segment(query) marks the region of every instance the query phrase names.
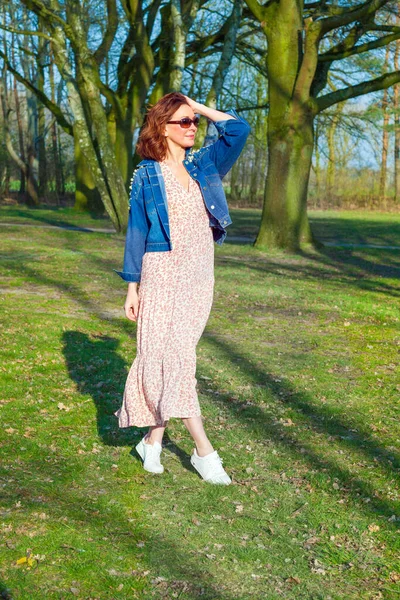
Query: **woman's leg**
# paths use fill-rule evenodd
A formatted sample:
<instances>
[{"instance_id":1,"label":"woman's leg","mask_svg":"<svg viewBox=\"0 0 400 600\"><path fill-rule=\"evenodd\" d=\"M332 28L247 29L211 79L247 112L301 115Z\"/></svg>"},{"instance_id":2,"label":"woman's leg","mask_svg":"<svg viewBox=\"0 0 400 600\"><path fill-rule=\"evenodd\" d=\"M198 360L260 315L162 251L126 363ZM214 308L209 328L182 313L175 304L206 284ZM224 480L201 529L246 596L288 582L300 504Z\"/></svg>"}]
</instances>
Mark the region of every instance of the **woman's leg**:
<instances>
[{"instance_id":1,"label":"woman's leg","mask_svg":"<svg viewBox=\"0 0 400 600\"><path fill-rule=\"evenodd\" d=\"M167 425L167 421L165 421L163 426L152 426L150 427L148 432L145 437L145 443L153 445L155 441L160 442L158 443L162 444L163 435Z\"/></svg>"},{"instance_id":2,"label":"woman's leg","mask_svg":"<svg viewBox=\"0 0 400 600\"><path fill-rule=\"evenodd\" d=\"M184 418L182 419L185 425L189 432L192 436L196 445L196 449L199 456L204 456L214 451L213 447L208 439L203 426L203 421L201 416L196 416L198 417Z\"/></svg>"}]
</instances>

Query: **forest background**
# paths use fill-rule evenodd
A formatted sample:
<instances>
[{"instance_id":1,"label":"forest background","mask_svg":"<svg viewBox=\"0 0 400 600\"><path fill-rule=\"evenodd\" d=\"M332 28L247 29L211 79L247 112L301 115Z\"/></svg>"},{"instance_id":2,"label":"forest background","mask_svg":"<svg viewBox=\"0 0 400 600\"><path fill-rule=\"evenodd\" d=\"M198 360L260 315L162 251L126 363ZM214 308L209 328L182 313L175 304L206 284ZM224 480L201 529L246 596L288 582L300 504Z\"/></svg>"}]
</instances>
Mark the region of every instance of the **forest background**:
<instances>
[{"instance_id":1,"label":"forest background","mask_svg":"<svg viewBox=\"0 0 400 600\"><path fill-rule=\"evenodd\" d=\"M126 228L129 185L132 172L139 159L135 152L135 142L147 108L168 91L178 90L203 103L223 109L234 107L250 122L253 130L242 155L224 182L231 206L264 208L256 246L297 248L303 242L316 242L308 223L307 208L375 209L397 211L400 204L400 177L399 70L400 34L399 3L380 0L361 2L300 2L289 0L259 4L257 0L209 2L204 0L180 1L93 1L23 0L11 3L3 0L1 15L0 65L2 69L1 90L0 194L3 200L13 198L36 207L41 203L57 205L73 204L77 210L98 214L107 213L118 232ZM202 122L195 146L213 142L216 132L211 123Z\"/></svg>"}]
</instances>

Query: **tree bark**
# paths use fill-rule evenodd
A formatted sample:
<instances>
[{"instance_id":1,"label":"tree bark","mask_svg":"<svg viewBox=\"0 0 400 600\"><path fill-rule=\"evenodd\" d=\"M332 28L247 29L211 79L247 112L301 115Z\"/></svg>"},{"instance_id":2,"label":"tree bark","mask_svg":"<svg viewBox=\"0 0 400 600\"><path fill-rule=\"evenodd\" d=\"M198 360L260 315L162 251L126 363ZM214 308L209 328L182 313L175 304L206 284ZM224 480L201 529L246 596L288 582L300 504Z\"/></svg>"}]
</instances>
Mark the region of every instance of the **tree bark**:
<instances>
[{"instance_id":1,"label":"tree bark","mask_svg":"<svg viewBox=\"0 0 400 600\"><path fill-rule=\"evenodd\" d=\"M380 175L379 194L380 200L386 208L387 205L386 199L387 177L387 161L388 155L389 135L388 128L389 122L388 99L388 91L386 88L384 91L382 103L383 120L382 143L382 155ZM384 68L385 72L386 72L388 68L390 49L388 45L386 48Z\"/></svg>"},{"instance_id":2,"label":"tree bark","mask_svg":"<svg viewBox=\"0 0 400 600\"><path fill-rule=\"evenodd\" d=\"M78 140L74 140L75 176L75 182L76 186L75 191L75 198L74 209L77 211L93 213L93 214L100 215L104 213L104 207L97 189L90 169L85 156L82 151Z\"/></svg>"},{"instance_id":3,"label":"tree bark","mask_svg":"<svg viewBox=\"0 0 400 600\"><path fill-rule=\"evenodd\" d=\"M63 193L62 186L62 176L63 168L59 153L58 144L58 139L57 122L55 118L52 124L51 131L52 149L54 169L55 189L55 194L58 206L60 203L60 197ZM52 102L56 103L56 94L54 78L54 59L51 52L49 54L50 61L49 68L49 77L51 96Z\"/></svg>"},{"instance_id":4,"label":"tree bark","mask_svg":"<svg viewBox=\"0 0 400 600\"><path fill-rule=\"evenodd\" d=\"M256 239L255 246L261 249L274 247L298 250L302 242L309 243L314 240L309 226L306 209L308 184L311 165L313 145L313 125L311 116L301 114L289 124L287 119L284 127L275 127L270 121L268 135L269 163L262 216L262 225Z\"/></svg>"},{"instance_id":5,"label":"tree bark","mask_svg":"<svg viewBox=\"0 0 400 600\"><path fill-rule=\"evenodd\" d=\"M46 138L46 118L44 105L39 101L37 105L38 131L38 142L37 140L38 156L39 194L42 199L46 198L48 186L48 171L45 140ZM39 36L38 47L37 76L37 88L44 93L44 83L45 79L44 74L44 65L48 55L46 48L47 43L45 39ZM39 19L39 28L42 29L42 26Z\"/></svg>"},{"instance_id":6,"label":"tree bark","mask_svg":"<svg viewBox=\"0 0 400 600\"><path fill-rule=\"evenodd\" d=\"M24 131L19 95L17 87L17 82L15 77L13 77L13 85L14 99L18 131L19 150L19 154L23 163L25 161L24 133ZM25 194L25 175L24 171L20 168L20 188L19 192L21 195ZM13 42L12 51L13 61L14 63L14 44Z\"/></svg>"},{"instance_id":7,"label":"tree bark","mask_svg":"<svg viewBox=\"0 0 400 600\"><path fill-rule=\"evenodd\" d=\"M302 16L297 3L289 1L277 6L273 5L269 13L269 26L265 25L268 41L267 66L269 77L269 106L267 138L269 162L265 191L261 225L254 246L260 249L275 247L298 250L301 243L314 242L307 216L307 193L314 141L313 134L313 119L315 114L307 92L307 80L296 91L295 87L302 75L305 79L315 66L316 56L316 35L311 35L308 41L308 56L302 59L308 63L304 68L306 73L298 73L299 57L299 33L302 29Z\"/></svg>"},{"instance_id":8,"label":"tree bark","mask_svg":"<svg viewBox=\"0 0 400 600\"><path fill-rule=\"evenodd\" d=\"M399 100L400 88L400 84L396 84L394 87L394 173L395 201L400 204L400 104ZM396 40L394 56L394 66L395 70L399 70L400 44L400 40ZM396 25L400 27L400 1L397 6L398 11L396 17Z\"/></svg>"}]
</instances>

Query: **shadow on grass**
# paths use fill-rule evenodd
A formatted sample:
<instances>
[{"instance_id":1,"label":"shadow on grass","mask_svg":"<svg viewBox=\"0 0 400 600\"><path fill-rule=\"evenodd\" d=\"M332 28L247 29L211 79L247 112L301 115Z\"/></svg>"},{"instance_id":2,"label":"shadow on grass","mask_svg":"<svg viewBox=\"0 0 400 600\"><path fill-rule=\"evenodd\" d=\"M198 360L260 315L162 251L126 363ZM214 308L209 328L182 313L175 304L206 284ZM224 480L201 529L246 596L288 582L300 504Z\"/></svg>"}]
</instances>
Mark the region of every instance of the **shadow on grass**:
<instances>
[{"instance_id":1,"label":"shadow on grass","mask_svg":"<svg viewBox=\"0 0 400 600\"><path fill-rule=\"evenodd\" d=\"M65 356L71 378L76 381L82 393L91 395L96 407L99 436L106 445L123 446L137 441L134 437L136 428L119 429L114 412L121 404L123 387L126 376L126 365L117 353L118 341L106 336L98 336L92 340L85 334L75 331L67 331L63 336ZM391 477L396 476L400 465L400 457L394 450L389 451L371 438L370 432L346 423L338 412L326 406L316 406L308 394L298 391L288 383L276 382L273 376L265 372L239 351L214 336L208 336L207 340L213 344L217 353L223 354L227 363L234 361L253 385L263 385L277 402L291 408L307 419L309 423L300 425L312 430L317 434L334 437L344 447L372 461L379 461L379 467ZM362 506L363 511L379 513L388 518L397 512L396 506L380 498L380 493L369 483L364 481L345 468L339 466L331 459L319 457L309 445L293 436L287 428L275 422L254 404L249 406L231 398L230 394L220 394L214 401L222 403L228 409L254 433L258 432L279 444L283 444L297 456L308 462L311 467L338 479L344 487L347 495L352 496L355 502L360 502L360 497L370 497L370 504ZM188 456L170 441L171 449L179 458L183 466L190 469Z\"/></svg>"},{"instance_id":2,"label":"shadow on grass","mask_svg":"<svg viewBox=\"0 0 400 600\"><path fill-rule=\"evenodd\" d=\"M10 260L7 263L8 269L14 271L19 276L26 276L30 282L34 281L37 284L50 287L60 292L72 300L78 302L89 314L93 315L99 319L107 322L109 319L105 317L99 305L91 299L91 295L80 288L80 287L72 283L66 278L59 280L41 273L23 262L25 258L30 263L34 262L31 256L26 256L20 255L16 257L16 253L9 253ZM135 335L131 324L125 317L118 320L119 327L132 337ZM2 259L7 261L7 256L4 252ZM75 318L79 318L78 314Z\"/></svg>"},{"instance_id":3,"label":"shadow on grass","mask_svg":"<svg viewBox=\"0 0 400 600\"><path fill-rule=\"evenodd\" d=\"M377 257L369 251L370 256L366 258L367 253L363 250L363 256L359 256L354 250L323 248L316 255L302 251L281 256L270 256L265 253L265 259L261 252L257 250L255 255L248 254L244 257L216 255L216 265L235 265L236 272L249 270L257 272L275 275L280 277L293 276L298 279L316 280L321 279L345 285L352 288L390 295L396 297L400 295L400 286L395 286L380 280L380 278L400 279L400 253L379 251L380 256L385 255L385 264L380 264ZM300 259L306 259L310 264L301 264ZM234 245L243 245L242 242L227 242Z\"/></svg>"},{"instance_id":4,"label":"shadow on grass","mask_svg":"<svg viewBox=\"0 0 400 600\"><path fill-rule=\"evenodd\" d=\"M90 336L79 331L65 331L62 336L63 346L63 351L70 378L76 383L80 393L84 395L89 394L93 400L96 408L97 433L103 444L111 446L124 446L135 445L148 429L148 427L140 427L119 428L117 419L114 414L122 403L124 387L129 368L118 353L119 340L108 336L96 335ZM165 430L163 444L171 447L170 450L178 456L183 466L188 470L196 473L190 462L190 458L187 453L180 450L169 437L168 429ZM141 464L141 462L136 451L133 447L131 453L134 459Z\"/></svg>"},{"instance_id":5,"label":"shadow on grass","mask_svg":"<svg viewBox=\"0 0 400 600\"><path fill-rule=\"evenodd\" d=\"M13 600L13 596L9 588L0 580L0 599L3 600Z\"/></svg>"},{"instance_id":6,"label":"shadow on grass","mask_svg":"<svg viewBox=\"0 0 400 600\"><path fill-rule=\"evenodd\" d=\"M97 408L99 434L104 443L111 445L122 445L132 442L132 433L118 431L113 411L120 407L123 382L126 376L126 366L117 353L118 343L115 339L104 336L91 340L77 331L69 331L64 334L65 355L71 378L78 383L82 392L91 394ZM309 396L303 392L298 392L288 383L277 384L272 376L265 372L233 347L216 339L212 342L225 354L227 363L238 360L243 371L253 384L264 385L273 395L277 402L284 402L295 410L306 416L309 422L308 427L317 433L343 437L342 444L373 460L378 458L380 466L392 476L398 475L395 469L399 467L399 457L383 448L365 431L353 432L339 415L334 414L324 407L316 407ZM337 478L341 481L347 492L362 508L365 513L380 514L389 517L396 512L396 507L380 497L380 492L345 468L339 466L331 459L322 459L314 450L295 438L288 429L276 423L272 424L261 408L254 406L246 408L246 414L242 413L243 405L222 394L216 398L233 412L253 432L258 430L280 444L285 444L312 467ZM92 313L99 317L98 310L87 295L77 286L39 274L26 265L18 265L18 271L46 285L53 286L79 302ZM296 265L263 265L234 262L237 268L254 268L266 271L278 269L287 272L295 271L297 276L322 277L320 268L311 269ZM86 369L84 353L101 358L101 362L93 361L92 370ZM372 499L368 504L361 504L360 495ZM393 287L386 288L373 290L391 294ZM130 326L120 321L121 330ZM369 260L362 268L370 268ZM79 361L74 355L79 349ZM350 272L350 277L355 278L356 274ZM354 280L353 285L359 286L359 282ZM301 448L305 448L307 452L301 453ZM98 259L90 257L95 263ZM132 336L132 327L128 332ZM331 261L331 251L328 255Z\"/></svg>"},{"instance_id":7,"label":"shadow on grass","mask_svg":"<svg viewBox=\"0 0 400 600\"><path fill-rule=\"evenodd\" d=\"M17 218L23 218L50 225L57 227L68 229L72 228L78 231L90 233L90 229L75 224L73 218L69 221L64 218L68 216L64 207L39 206L30 208L9 208L6 212L7 217L14 216ZM99 224L103 224L105 229L108 226L112 230L112 225L109 218L104 215L100 215L95 212L87 211L83 213L75 212L72 209L68 211L73 216L77 218L81 215L84 217L89 217L95 221L99 221ZM51 214L41 214L45 211Z\"/></svg>"},{"instance_id":8,"label":"shadow on grass","mask_svg":"<svg viewBox=\"0 0 400 600\"><path fill-rule=\"evenodd\" d=\"M159 597L172 598L171 591L187 591L190 595L185 597L213 600L236 600L237 596L223 590L203 563L185 551L184 540L178 538L175 543L160 531L157 522L150 529L149 515L144 515L139 505L128 512L135 517L127 521L126 507L123 511L119 502L105 502L102 496L106 490L99 490L93 479L93 464L88 466L91 470L87 478L83 461L71 455L65 456L59 449L55 452L42 451L41 459L27 458L14 465L13 478L3 494L3 504L14 508L17 500L23 502L26 518L38 510L38 504L58 526L57 545L52 552L54 560L69 552L63 566L63 570L71 568L73 579L76 545L86 544L86 552L91 551L90 543L97 544L94 548L98 554L103 543L113 547L115 559L124 550L137 557L143 569L149 568L151 572L141 599L154 597L154 590L165 593ZM109 587L108 570L122 571L124 577L133 569L125 563L111 562L105 566L103 558L98 567L97 577ZM144 489L145 477L129 472L124 485L140 487L133 492L134 496ZM53 568L48 564L46 577L51 585L53 571L61 572L58 564ZM36 583L33 578L33 586L29 598L47 597L46 593L42 596L36 595ZM151 584L151 578L168 575L167 581ZM138 551L137 542L145 540L146 550ZM93 567L91 562L89 574L93 576ZM116 485L121 486L121 474ZM81 538L81 530L85 530L85 537ZM0 598L9 598L2 595L0 586ZM60 533L65 525L65 534ZM75 560L84 560L81 555ZM47 483L50 477L53 483ZM62 577L65 583L65 572Z\"/></svg>"},{"instance_id":9,"label":"shadow on grass","mask_svg":"<svg viewBox=\"0 0 400 600\"><path fill-rule=\"evenodd\" d=\"M322 242L359 244L363 245L372 244L387 246L400 246L400 222L398 214L393 214L391 219L387 214L382 213L370 218L366 212L364 217L357 217L345 211L340 211L337 216L326 213L331 211L322 211L318 213L311 211L309 218L311 227L316 238ZM228 242L229 236L248 236L253 238L257 236L261 222L261 209L232 209L232 216L233 222L228 229Z\"/></svg>"},{"instance_id":10,"label":"shadow on grass","mask_svg":"<svg viewBox=\"0 0 400 600\"><path fill-rule=\"evenodd\" d=\"M396 221L387 218L369 219L367 214L365 218L353 218L349 216L327 216L322 212L320 216L314 214L309 219L313 230L317 238L323 242L344 242L358 244L374 244L390 246L400 246L400 228L399 215L393 215L396 219Z\"/></svg>"},{"instance_id":11,"label":"shadow on grass","mask_svg":"<svg viewBox=\"0 0 400 600\"><path fill-rule=\"evenodd\" d=\"M340 414L326 406L316 406L312 399L307 393L298 391L288 382L277 382L274 376L265 372L241 352L214 335L210 335L206 338L214 348L214 354L224 356L226 363L234 361L252 385L261 385L271 394L277 404L282 404L296 411L302 418L306 417L308 422L299 426L311 430L318 434L334 437L339 440L342 446L373 461L379 461L379 466L391 478L397 478L400 465L400 456L393 448L390 452L371 438L370 432L347 424ZM213 403L219 403L231 412L233 416L244 423L253 436L262 435L285 447L292 452L295 458L304 460L313 469L317 469L322 473L341 482L342 490L353 502L357 503L365 514L377 514L388 518L399 512L397 505L381 498L381 492L346 468L338 465L330 458L322 458L304 441L293 435L289 429L275 420L272 423L270 415L265 415L262 409L255 404L248 404L232 398L231 394L221 393L213 397ZM371 498L367 504L361 502L364 497ZM387 522L397 529L398 525L394 522ZM206 375L213 376L211 371Z\"/></svg>"},{"instance_id":12,"label":"shadow on grass","mask_svg":"<svg viewBox=\"0 0 400 600\"><path fill-rule=\"evenodd\" d=\"M121 406L123 391L128 370L124 360L120 356L117 351L119 344L118 340L110 336L96 335L90 336L79 331L64 331L62 338L64 355L70 378L76 382L79 392L85 395L89 394L93 400L96 408L97 428L99 436L104 444L114 446L121 446L130 445L138 441L135 436L137 431L132 428L120 429L114 413Z\"/></svg>"}]
</instances>

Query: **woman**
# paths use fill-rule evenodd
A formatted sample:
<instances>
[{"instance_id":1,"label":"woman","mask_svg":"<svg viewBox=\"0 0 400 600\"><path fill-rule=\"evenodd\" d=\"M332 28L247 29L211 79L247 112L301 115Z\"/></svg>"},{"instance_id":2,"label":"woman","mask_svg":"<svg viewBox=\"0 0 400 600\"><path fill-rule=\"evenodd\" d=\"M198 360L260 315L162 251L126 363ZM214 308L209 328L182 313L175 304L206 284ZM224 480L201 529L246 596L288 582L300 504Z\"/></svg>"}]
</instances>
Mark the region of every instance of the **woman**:
<instances>
[{"instance_id":1,"label":"woman","mask_svg":"<svg viewBox=\"0 0 400 600\"><path fill-rule=\"evenodd\" d=\"M196 445L190 462L205 480L212 483L228 484L232 482L222 465L223 460L208 439L204 430L196 388L196 348L209 316L213 300L214 276L214 242L221 245L226 235L225 226L231 222L221 180L240 155L250 130L249 124L233 110L225 113L198 103L180 93L174 92L164 96L149 110L139 136L137 152L143 159L133 174L130 196L130 213L126 239L123 271L118 273L129 285L124 309L127 318L137 322L137 354L127 378L122 406L116 413L120 427L149 426L149 431L136 446L146 471L162 473L164 469L160 461L163 435L169 419L173 417L182 418ZM192 152L199 119L195 112L213 121L220 135L215 143Z\"/></svg>"}]
</instances>

